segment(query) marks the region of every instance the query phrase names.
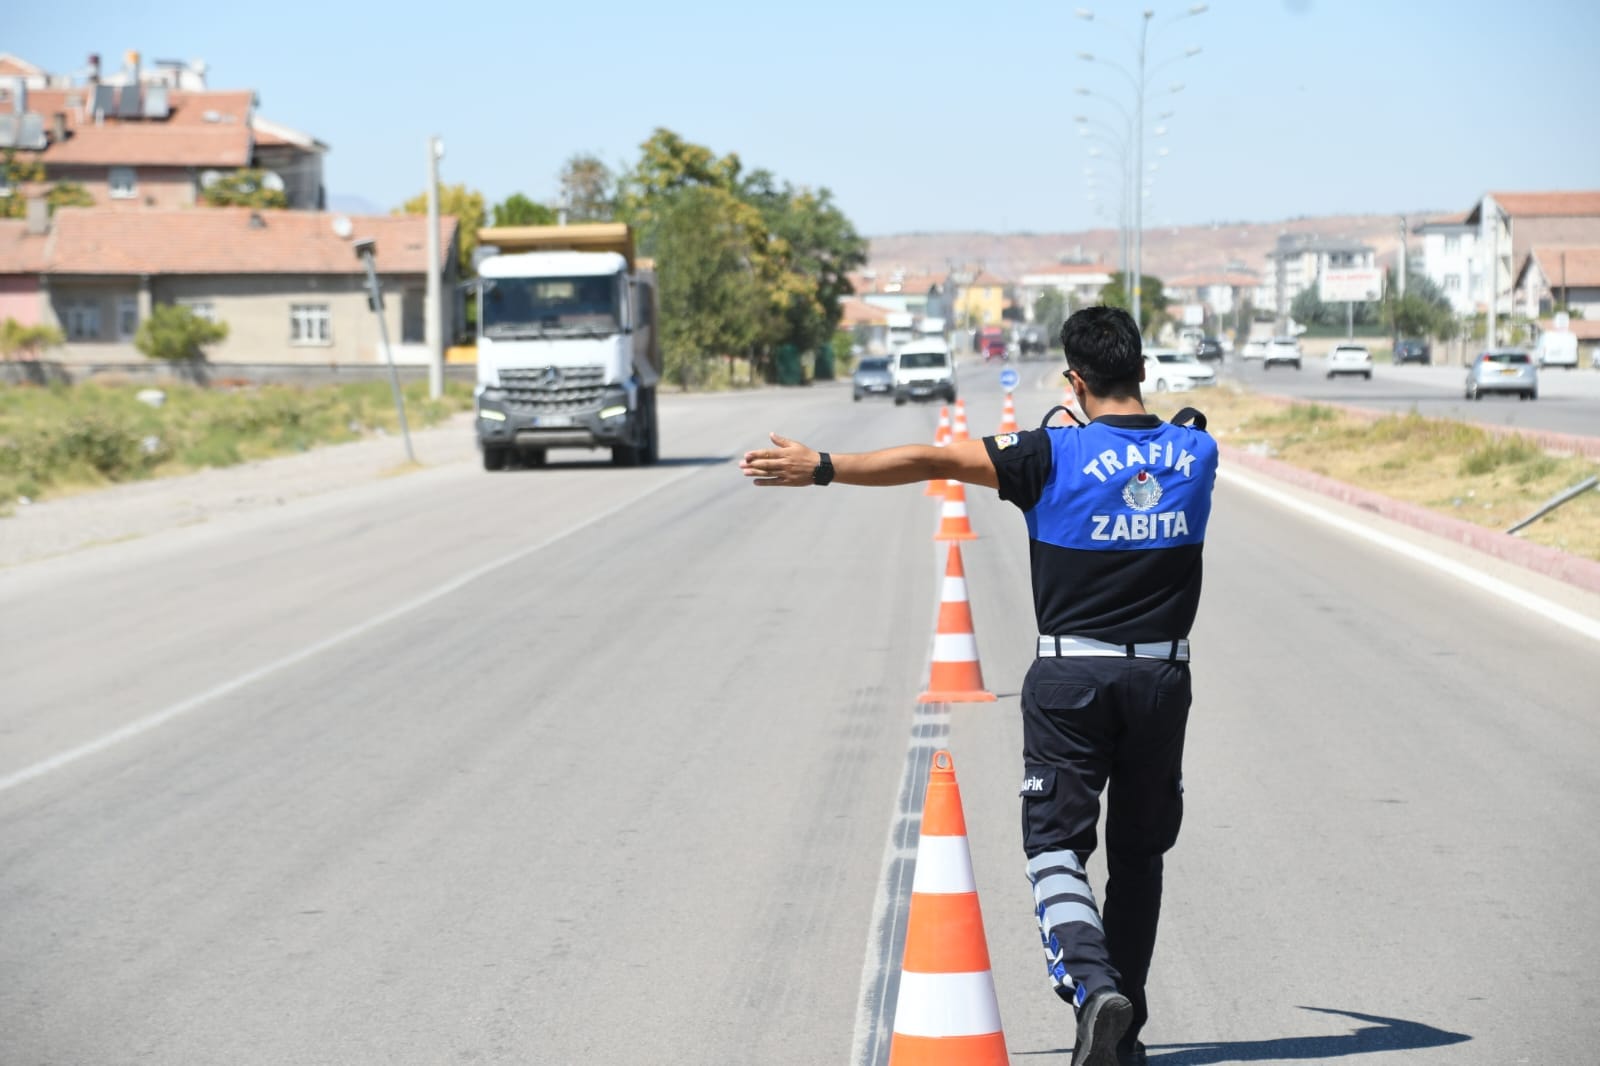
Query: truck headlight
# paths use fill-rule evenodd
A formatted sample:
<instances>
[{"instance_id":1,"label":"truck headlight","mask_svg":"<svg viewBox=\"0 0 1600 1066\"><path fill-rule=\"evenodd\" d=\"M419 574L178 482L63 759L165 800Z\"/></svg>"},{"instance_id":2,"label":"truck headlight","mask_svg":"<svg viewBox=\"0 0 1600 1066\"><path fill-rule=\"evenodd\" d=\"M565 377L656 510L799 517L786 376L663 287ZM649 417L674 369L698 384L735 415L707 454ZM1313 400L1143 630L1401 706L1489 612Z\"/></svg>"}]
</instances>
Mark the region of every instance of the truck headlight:
<instances>
[{"instance_id":1,"label":"truck headlight","mask_svg":"<svg viewBox=\"0 0 1600 1066\"><path fill-rule=\"evenodd\" d=\"M609 406L601 409L598 416L603 420L608 420L622 417L626 415L628 408L624 405L619 405L615 406Z\"/></svg>"},{"instance_id":2,"label":"truck headlight","mask_svg":"<svg viewBox=\"0 0 1600 1066\"><path fill-rule=\"evenodd\" d=\"M488 409L480 409L478 414L481 419L503 422L508 418L504 412Z\"/></svg>"}]
</instances>

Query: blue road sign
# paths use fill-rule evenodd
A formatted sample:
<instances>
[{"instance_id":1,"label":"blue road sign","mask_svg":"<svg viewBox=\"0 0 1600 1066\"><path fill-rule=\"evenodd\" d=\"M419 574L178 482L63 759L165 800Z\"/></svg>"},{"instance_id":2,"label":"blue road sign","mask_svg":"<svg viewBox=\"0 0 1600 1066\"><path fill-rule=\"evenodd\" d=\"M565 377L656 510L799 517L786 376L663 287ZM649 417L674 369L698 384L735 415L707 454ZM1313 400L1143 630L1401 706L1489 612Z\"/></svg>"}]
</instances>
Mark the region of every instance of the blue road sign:
<instances>
[{"instance_id":1,"label":"blue road sign","mask_svg":"<svg viewBox=\"0 0 1600 1066\"><path fill-rule=\"evenodd\" d=\"M1003 369L1000 375L1000 383L1003 389L1009 392L1014 390L1019 383L1020 379L1018 372L1013 368L1008 367Z\"/></svg>"}]
</instances>

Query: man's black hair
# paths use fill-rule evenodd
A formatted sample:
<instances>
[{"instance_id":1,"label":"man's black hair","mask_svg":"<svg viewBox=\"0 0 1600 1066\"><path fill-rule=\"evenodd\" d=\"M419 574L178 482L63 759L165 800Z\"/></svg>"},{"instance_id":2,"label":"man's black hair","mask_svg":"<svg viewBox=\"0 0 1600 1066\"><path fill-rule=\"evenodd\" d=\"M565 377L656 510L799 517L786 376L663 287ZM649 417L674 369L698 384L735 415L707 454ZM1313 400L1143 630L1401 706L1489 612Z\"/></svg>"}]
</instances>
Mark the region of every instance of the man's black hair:
<instances>
[{"instance_id":1,"label":"man's black hair","mask_svg":"<svg viewBox=\"0 0 1600 1066\"><path fill-rule=\"evenodd\" d=\"M1068 367L1079 374L1092 394L1107 399L1138 398L1143 359L1141 337L1130 315L1124 309L1099 305L1081 309L1071 315L1062 326L1061 337Z\"/></svg>"}]
</instances>

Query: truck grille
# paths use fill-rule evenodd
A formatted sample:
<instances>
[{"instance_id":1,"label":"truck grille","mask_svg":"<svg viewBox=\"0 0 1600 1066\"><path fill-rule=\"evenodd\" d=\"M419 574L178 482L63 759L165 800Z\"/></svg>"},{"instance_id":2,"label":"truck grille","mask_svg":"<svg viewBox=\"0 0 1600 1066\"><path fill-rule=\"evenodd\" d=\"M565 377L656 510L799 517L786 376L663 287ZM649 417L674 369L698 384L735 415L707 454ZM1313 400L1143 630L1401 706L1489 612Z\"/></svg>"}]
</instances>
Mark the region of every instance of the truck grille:
<instances>
[{"instance_id":1,"label":"truck grille","mask_svg":"<svg viewBox=\"0 0 1600 1066\"><path fill-rule=\"evenodd\" d=\"M509 402L515 406L540 413L578 412L599 406L604 386L604 371L601 366L585 367L549 367L526 369L502 369L499 373L501 388L506 392Z\"/></svg>"}]
</instances>

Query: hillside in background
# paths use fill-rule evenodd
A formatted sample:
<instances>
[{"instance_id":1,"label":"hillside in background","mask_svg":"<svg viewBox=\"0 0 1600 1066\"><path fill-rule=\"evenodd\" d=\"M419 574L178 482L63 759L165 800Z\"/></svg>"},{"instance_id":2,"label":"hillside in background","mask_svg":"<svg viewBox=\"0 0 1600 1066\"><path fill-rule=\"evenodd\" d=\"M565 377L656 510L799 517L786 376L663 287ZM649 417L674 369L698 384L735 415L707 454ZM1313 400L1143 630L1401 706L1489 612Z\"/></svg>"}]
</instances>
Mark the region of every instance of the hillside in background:
<instances>
[{"instance_id":1,"label":"hillside in background","mask_svg":"<svg viewBox=\"0 0 1600 1066\"><path fill-rule=\"evenodd\" d=\"M1193 274L1220 272L1231 264L1266 274L1266 255L1281 233L1313 233L1325 238L1359 239L1375 248L1381 265L1392 265L1399 240L1401 215L1324 215L1279 222L1227 223L1145 229L1143 259L1145 273L1170 278ZM968 232L902 234L870 238L869 268L881 273L899 270L912 274L940 274L957 265L980 266L1010 280L1036 267L1072 259L1104 262L1113 270L1120 268L1118 231L1103 229L1051 234L1023 233L1000 234ZM1418 211L1405 215L1411 225L1442 213Z\"/></svg>"}]
</instances>

